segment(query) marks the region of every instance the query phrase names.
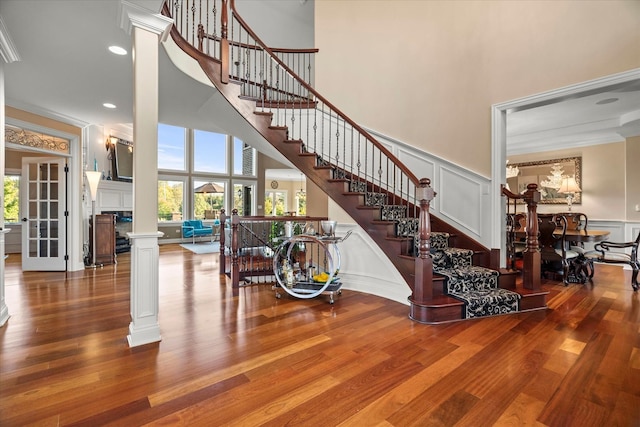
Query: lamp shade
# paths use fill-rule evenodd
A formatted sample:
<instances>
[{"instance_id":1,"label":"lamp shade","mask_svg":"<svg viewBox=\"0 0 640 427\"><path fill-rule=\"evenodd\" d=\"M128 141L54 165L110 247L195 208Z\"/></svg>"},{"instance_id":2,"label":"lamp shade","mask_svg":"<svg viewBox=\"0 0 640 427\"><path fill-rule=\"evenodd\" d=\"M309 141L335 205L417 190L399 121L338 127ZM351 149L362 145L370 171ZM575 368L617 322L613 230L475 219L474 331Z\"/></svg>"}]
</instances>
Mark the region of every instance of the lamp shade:
<instances>
[{"instance_id":1,"label":"lamp shade","mask_svg":"<svg viewBox=\"0 0 640 427\"><path fill-rule=\"evenodd\" d=\"M85 171L85 173L89 187L92 201L96 200L99 183L101 179L102 173L98 171Z\"/></svg>"},{"instance_id":2,"label":"lamp shade","mask_svg":"<svg viewBox=\"0 0 640 427\"><path fill-rule=\"evenodd\" d=\"M575 179L575 177L566 177L564 178L563 179L562 184L558 191L560 193L577 193L581 192L581 190L577 183Z\"/></svg>"}]
</instances>

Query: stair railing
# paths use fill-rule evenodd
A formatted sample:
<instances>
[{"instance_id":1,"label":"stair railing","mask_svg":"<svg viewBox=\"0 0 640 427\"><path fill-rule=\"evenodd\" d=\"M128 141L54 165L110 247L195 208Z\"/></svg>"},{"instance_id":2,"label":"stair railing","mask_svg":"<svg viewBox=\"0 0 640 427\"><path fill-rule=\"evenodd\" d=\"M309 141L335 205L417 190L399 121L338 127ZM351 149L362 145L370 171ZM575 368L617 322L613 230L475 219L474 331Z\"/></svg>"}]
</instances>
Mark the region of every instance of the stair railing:
<instances>
[{"instance_id":1,"label":"stair railing","mask_svg":"<svg viewBox=\"0 0 640 427\"><path fill-rule=\"evenodd\" d=\"M317 166L333 168L335 179L346 179L350 181L349 191L384 194L380 204L400 206L401 216L417 218L421 212L420 201L415 196L421 185L417 177L382 144L317 92L311 85L313 81L313 66L311 58L284 62L292 52L275 51L262 42L240 16L235 8L234 0L230 2L232 22L228 23L227 0L169 0L171 13L179 23L175 25L181 36L199 50L221 63L221 83L227 83L230 78L241 85L241 98L255 100L257 110L272 115L272 127L287 128L287 141L302 141L302 151L317 155ZM424 284L415 282L411 287L414 292ZM215 28L216 22L220 29L219 37ZM392 220L397 218L388 217L383 219Z\"/></svg>"},{"instance_id":2,"label":"stair railing","mask_svg":"<svg viewBox=\"0 0 640 427\"><path fill-rule=\"evenodd\" d=\"M388 204L398 205L405 204L408 216L417 217L419 213L419 202L415 198L415 192L418 185L418 178L383 145L313 89L309 83L313 80L313 62L295 55L293 50L272 50L257 37L235 10L235 1L231 1L231 21L228 25L223 18L227 0L172 0L171 12L181 21L175 25L184 38L205 53L211 51L213 58L223 62L225 57L229 57L228 69L231 77L242 84L242 96L256 100L257 109L273 114L273 125L287 127L289 140L300 140L304 142L304 151L316 153L323 164L331 165L353 181L370 184L367 191L389 194ZM228 26L228 56L224 52L225 30ZM281 58L290 57L296 70L289 67ZM222 28L218 36L213 26L217 21ZM297 73L307 76L306 81L299 77ZM211 41L204 44L201 40Z\"/></svg>"},{"instance_id":3,"label":"stair railing","mask_svg":"<svg viewBox=\"0 0 640 427\"><path fill-rule=\"evenodd\" d=\"M508 199L507 205L513 204L515 214L515 206L518 201L523 201L527 206L526 239L526 247L523 253L523 288L533 290L541 290L540 278L541 270L541 260L538 239L538 226L537 205L541 197L540 193L537 189L537 184L531 183L527 185L527 190L521 194L513 193L503 185L500 193Z\"/></svg>"}]
</instances>

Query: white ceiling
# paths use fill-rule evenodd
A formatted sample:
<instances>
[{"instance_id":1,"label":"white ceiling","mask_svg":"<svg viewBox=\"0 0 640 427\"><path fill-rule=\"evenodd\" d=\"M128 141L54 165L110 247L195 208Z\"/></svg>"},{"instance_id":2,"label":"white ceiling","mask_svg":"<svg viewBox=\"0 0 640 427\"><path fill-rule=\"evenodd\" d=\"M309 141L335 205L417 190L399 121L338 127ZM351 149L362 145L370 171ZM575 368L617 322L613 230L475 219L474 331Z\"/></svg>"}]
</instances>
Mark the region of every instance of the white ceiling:
<instances>
[{"instance_id":1,"label":"white ceiling","mask_svg":"<svg viewBox=\"0 0 640 427\"><path fill-rule=\"evenodd\" d=\"M550 150L571 148L623 141L628 137L640 135L640 79L600 89L596 92L583 93L569 99L560 99L545 105L507 113L507 154L520 154Z\"/></svg>"},{"instance_id":2,"label":"white ceiling","mask_svg":"<svg viewBox=\"0 0 640 427\"><path fill-rule=\"evenodd\" d=\"M0 16L21 60L5 65L5 95L7 105L55 118L80 126L91 124L104 125L132 122L132 55L115 56L106 49L114 43L130 50L131 39L120 27L117 18L119 0L86 1L68 0L1 0ZM514 154L619 141L626 137L640 135L640 82L636 81L624 86L563 100L549 105L509 113L507 122L508 154ZM215 95L177 70L162 52L160 62L160 99L159 120L166 123L216 131L220 129L211 115L202 116L203 107L214 103ZM160 8L161 0L130 0L155 12ZM311 3L278 1L277 8L312 7ZM110 111L101 105L105 102L115 103L118 108ZM618 98L616 102L598 105L599 100ZM252 2L246 1L244 8L252 8Z\"/></svg>"}]
</instances>

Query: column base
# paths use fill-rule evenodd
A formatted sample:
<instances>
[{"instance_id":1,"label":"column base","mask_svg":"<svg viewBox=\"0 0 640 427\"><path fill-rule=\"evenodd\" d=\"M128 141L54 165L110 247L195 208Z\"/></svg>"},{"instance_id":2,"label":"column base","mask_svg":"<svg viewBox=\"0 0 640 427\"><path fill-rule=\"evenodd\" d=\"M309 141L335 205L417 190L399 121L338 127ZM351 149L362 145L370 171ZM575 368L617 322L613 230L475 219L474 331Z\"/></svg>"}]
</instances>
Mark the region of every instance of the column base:
<instances>
[{"instance_id":1,"label":"column base","mask_svg":"<svg viewBox=\"0 0 640 427\"><path fill-rule=\"evenodd\" d=\"M127 340L130 347L133 347L161 341L160 329L158 324L154 325L147 326L141 327L136 327L132 322L129 326L129 335L127 335Z\"/></svg>"},{"instance_id":2,"label":"column base","mask_svg":"<svg viewBox=\"0 0 640 427\"><path fill-rule=\"evenodd\" d=\"M8 310L8 308L4 302L2 307L0 307L0 327L4 326L8 320L10 316Z\"/></svg>"}]
</instances>

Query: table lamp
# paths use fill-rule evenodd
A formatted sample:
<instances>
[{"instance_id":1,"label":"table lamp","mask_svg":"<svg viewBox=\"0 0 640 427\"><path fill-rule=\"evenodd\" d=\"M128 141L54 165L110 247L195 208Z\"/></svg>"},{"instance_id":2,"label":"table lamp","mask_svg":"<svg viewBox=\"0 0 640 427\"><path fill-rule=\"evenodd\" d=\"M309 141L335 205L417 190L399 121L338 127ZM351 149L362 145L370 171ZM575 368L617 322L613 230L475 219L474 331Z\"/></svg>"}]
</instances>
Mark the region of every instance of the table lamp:
<instances>
[{"instance_id":1,"label":"table lamp","mask_svg":"<svg viewBox=\"0 0 640 427\"><path fill-rule=\"evenodd\" d=\"M568 211L571 211L572 203L574 197L576 193L582 192L576 181L574 177L564 177L562 181L561 187L558 189L558 193L563 193L568 195L566 196L568 207Z\"/></svg>"}]
</instances>

